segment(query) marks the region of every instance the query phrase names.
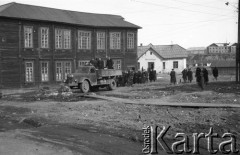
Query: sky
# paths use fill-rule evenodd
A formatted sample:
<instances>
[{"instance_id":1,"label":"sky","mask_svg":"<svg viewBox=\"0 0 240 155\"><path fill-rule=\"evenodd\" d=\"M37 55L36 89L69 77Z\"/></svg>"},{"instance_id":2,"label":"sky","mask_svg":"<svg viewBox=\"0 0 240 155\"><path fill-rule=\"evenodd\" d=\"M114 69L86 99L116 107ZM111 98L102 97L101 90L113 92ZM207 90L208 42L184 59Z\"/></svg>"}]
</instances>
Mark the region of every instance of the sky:
<instances>
[{"instance_id":1,"label":"sky","mask_svg":"<svg viewBox=\"0 0 240 155\"><path fill-rule=\"evenodd\" d=\"M125 20L141 27L138 31L138 45L142 44L145 45L151 44L156 45L164 45L177 44L185 48L194 47L206 47L213 43L229 43L231 44L237 42L237 30L238 14L237 10L238 4L238 0L66 0L15 0L15 2L20 3L41 6L76 11L93 13L108 14L121 15ZM0 0L0 5L12 2L14 0ZM224 4L229 1L229 5Z\"/></svg>"}]
</instances>

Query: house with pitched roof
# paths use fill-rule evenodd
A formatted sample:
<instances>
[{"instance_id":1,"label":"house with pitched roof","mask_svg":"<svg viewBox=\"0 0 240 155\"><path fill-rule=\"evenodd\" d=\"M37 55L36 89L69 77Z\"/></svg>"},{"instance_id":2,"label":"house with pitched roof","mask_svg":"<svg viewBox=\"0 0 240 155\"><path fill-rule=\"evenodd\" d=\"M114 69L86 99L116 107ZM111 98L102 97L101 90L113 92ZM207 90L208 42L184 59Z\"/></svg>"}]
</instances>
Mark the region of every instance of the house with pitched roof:
<instances>
[{"instance_id":1,"label":"house with pitched roof","mask_svg":"<svg viewBox=\"0 0 240 155\"><path fill-rule=\"evenodd\" d=\"M114 68L124 70L128 68L137 66L137 42L138 31L141 27L124 20L122 16L116 15L88 13L80 12L37 6L15 3L9 3L4 5L0 6L0 85L7 86L32 86L40 83L43 84L56 83L64 80L68 74L74 72L77 67L85 64L93 58L101 58L106 60L108 56L112 58L114 62Z\"/></svg>"},{"instance_id":2,"label":"house with pitched roof","mask_svg":"<svg viewBox=\"0 0 240 155\"><path fill-rule=\"evenodd\" d=\"M188 56L187 50L177 44L169 45L154 45L150 44L146 46L138 46L138 69L143 69L147 70L152 68L152 69L156 70L157 73L169 73L173 68L177 73L181 73L184 68L186 68L186 60Z\"/></svg>"}]
</instances>

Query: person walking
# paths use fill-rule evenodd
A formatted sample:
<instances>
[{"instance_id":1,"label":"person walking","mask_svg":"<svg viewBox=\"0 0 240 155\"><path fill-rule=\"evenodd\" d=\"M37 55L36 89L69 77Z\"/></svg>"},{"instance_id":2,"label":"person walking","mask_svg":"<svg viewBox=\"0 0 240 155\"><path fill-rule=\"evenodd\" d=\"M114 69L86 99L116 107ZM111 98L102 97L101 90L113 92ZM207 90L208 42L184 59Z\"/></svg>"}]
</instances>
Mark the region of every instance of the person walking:
<instances>
[{"instance_id":1,"label":"person walking","mask_svg":"<svg viewBox=\"0 0 240 155\"><path fill-rule=\"evenodd\" d=\"M195 73L196 81L199 87L203 90L204 90L204 81L203 72L198 66L196 69L196 75Z\"/></svg>"},{"instance_id":2,"label":"person walking","mask_svg":"<svg viewBox=\"0 0 240 155\"><path fill-rule=\"evenodd\" d=\"M172 71L170 73L170 82L174 84L175 86L176 82L176 73L173 68Z\"/></svg>"},{"instance_id":3,"label":"person walking","mask_svg":"<svg viewBox=\"0 0 240 155\"><path fill-rule=\"evenodd\" d=\"M187 76L188 82L190 82L191 83L193 79L193 73L190 68L189 68L187 72Z\"/></svg>"},{"instance_id":4,"label":"person walking","mask_svg":"<svg viewBox=\"0 0 240 155\"><path fill-rule=\"evenodd\" d=\"M203 68L203 72L204 82L205 85L208 85L209 80L208 76L208 72L206 68Z\"/></svg>"},{"instance_id":5,"label":"person walking","mask_svg":"<svg viewBox=\"0 0 240 155\"><path fill-rule=\"evenodd\" d=\"M217 82L218 75L218 71L217 67L214 67L212 72L215 79Z\"/></svg>"},{"instance_id":6,"label":"person walking","mask_svg":"<svg viewBox=\"0 0 240 155\"><path fill-rule=\"evenodd\" d=\"M185 84L187 80L187 69L184 69L182 72L182 77Z\"/></svg>"}]
</instances>

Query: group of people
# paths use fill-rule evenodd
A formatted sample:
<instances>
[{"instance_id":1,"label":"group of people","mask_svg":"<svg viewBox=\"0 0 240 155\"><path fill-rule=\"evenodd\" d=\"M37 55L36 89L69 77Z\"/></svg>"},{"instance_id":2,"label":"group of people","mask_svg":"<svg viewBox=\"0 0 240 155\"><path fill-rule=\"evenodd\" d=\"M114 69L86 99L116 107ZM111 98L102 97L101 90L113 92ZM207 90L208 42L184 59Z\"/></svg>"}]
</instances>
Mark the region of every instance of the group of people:
<instances>
[{"instance_id":1,"label":"group of people","mask_svg":"<svg viewBox=\"0 0 240 155\"><path fill-rule=\"evenodd\" d=\"M147 82L149 79L150 74L146 71L142 70L143 71L138 70L140 71L135 71L135 68L134 67L129 70L124 72L123 73L121 77L120 75L117 79L117 82L118 86L132 86L134 84L139 84Z\"/></svg>"},{"instance_id":2,"label":"group of people","mask_svg":"<svg viewBox=\"0 0 240 155\"><path fill-rule=\"evenodd\" d=\"M191 83L193 79L193 71L192 73L191 68L187 69L184 69L182 72L182 76L184 83L189 82Z\"/></svg>"},{"instance_id":3,"label":"group of people","mask_svg":"<svg viewBox=\"0 0 240 155\"><path fill-rule=\"evenodd\" d=\"M196 81L200 88L204 89L204 85L208 85L209 80L209 76L208 71L205 67L197 67L196 70L195 75ZM183 81L184 83L189 82L191 83L193 79L193 73L190 68L189 69L185 69L182 71L182 75ZM176 73L173 68L172 71L170 73L170 82L174 84L176 84L177 80L176 77ZM212 71L213 77L214 75L215 80L217 80L218 74L218 70L215 66ZM180 81L181 83L181 80Z\"/></svg>"},{"instance_id":4,"label":"group of people","mask_svg":"<svg viewBox=\"0 0 240 155\"><path fill-rule=\"evenodd\" d=\"M109 69L113 69L114 62L113 61L109 56L106 62L106 66L104 66L104 62L101 58L91 59L90 61L91 66L92 65L97 69L102 69L106 68Z\"/></svg>"}]
</instances>

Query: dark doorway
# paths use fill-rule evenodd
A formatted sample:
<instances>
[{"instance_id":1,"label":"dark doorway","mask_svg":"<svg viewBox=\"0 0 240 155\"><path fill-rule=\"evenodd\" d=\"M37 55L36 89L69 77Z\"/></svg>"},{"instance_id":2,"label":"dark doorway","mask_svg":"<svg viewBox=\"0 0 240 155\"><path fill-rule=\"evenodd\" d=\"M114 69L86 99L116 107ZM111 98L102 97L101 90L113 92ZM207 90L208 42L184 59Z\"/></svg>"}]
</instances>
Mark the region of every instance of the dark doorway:
<instances>
[{"instance_id":1,"label":"dark doorway","mask_svg":"<svg viewBox=\"0 0 240 155\"><path fill-rule=\"evenodd\" d=\"M154 62L148 62L148 68L150 69L154 69Z\"/></svg>"}]
</instances>

